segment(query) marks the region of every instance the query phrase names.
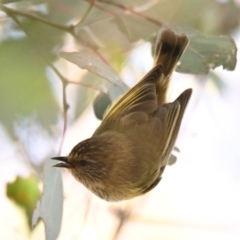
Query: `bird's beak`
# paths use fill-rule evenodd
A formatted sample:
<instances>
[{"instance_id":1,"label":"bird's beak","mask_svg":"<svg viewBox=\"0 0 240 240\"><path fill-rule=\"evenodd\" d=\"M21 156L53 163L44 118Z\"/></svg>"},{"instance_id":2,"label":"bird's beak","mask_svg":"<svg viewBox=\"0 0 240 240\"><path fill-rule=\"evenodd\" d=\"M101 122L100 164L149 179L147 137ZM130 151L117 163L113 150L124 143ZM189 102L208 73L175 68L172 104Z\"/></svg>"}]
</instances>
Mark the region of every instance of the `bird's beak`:
<instances>
[{"instance_id":1,"label":"bird's beak","mask_svg":"<svg viewBox=\"0 0 240 240\"><path fill-rule=\"evenodd\" d=\"M73 167L71 163L69 161L68 163L68 158L66 157L62 157L58 156L60 157L54 157L50 159L57 160L61 161L63 162L53 165L52 166L52 167L56 167L67 168L71 168Z\"/></svg>"}]
</instances>

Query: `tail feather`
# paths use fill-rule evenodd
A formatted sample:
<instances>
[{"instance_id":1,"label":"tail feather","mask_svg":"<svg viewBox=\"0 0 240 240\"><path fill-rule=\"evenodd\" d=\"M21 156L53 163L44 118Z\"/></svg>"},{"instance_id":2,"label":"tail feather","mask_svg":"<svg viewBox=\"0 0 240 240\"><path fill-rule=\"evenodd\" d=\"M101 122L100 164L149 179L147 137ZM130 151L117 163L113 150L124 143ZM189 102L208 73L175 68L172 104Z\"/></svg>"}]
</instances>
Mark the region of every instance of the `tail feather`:
<instances>
[{"instance_id":1,"label":"tail feather","mask_svg":"<svg viewBox=\"0 0 240 240\"><path fill-rule=\"evenodd\" d=\"M189 41L186 35L178 35L173 32L174 31L169 30L165 30L162 32L160 32L157 39L155 56L155 60L154 64L159 66L159 64L163 66L163 71L164 77L163 79L158 81L156 85L157 88L156 91L158 94L158 105L161 105L165 103L168 86L170 81L170 77L176 66L179 60L188 44Z\"/></svg>"}]
</instances>

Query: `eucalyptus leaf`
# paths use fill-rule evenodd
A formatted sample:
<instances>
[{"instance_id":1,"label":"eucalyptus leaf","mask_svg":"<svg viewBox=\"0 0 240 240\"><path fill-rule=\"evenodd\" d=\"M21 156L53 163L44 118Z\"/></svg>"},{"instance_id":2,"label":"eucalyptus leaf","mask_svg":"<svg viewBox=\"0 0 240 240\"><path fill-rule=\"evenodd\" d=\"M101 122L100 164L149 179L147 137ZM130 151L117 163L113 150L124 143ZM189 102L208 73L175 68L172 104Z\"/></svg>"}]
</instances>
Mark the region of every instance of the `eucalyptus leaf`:
<instances>
[{"instance_id":1,"label":"eucalyptus leaf","mask_svg":"<svg viewBox=\"0 0 240 240\"><path fill-rule=\"evenodd\" d=\"M94 100L93 105L95 116L100 120L102 120L107 109L111 104L112 102L108 95L104 93L99 93L95 99Z\"/></svg>"},{"instance_id":2,"label":"eucalyptus leaf","mask_svg":"<svg viewBox=\"0 0 240 240\"><path fill-rule=\"evenodd\" d=\"M185 33L189 37L190 43L187 49L180 60L181 64L177 67L177 71L185 73L200 74L208 74L210 69L213 69L220 66L227 70L234 71L237 61L236 55L237 53L237 48L234 42L231 37L227 36L207 36L197 31L190 29L178 28L173 29L177 32Z\"/></svg>"},{"instance_id":3,"label":"eucalyptus leaf","mask_svg":"<svg viewBox=\"0 0 240 240\"><path fill-rule=\"evenodd\" d=\"M175 155L171 154L168 160L168 165L172 165L176 163L177 159L177 157Z\"/></svg>"},{"instance_id":4,"label":"eucalyptus leaf","mask_svg":"<svg viewBox=\"0 0 240 240\"><path fill-rule=\"evenodd\" d=\"M100 93L95 99L93 103L94 112L96 116L99 120L102 120L104 115L109 107L122 95L125 93L120 90L120 89L113 85L111 85L108 90L108 95L104 93Z\"/></svg>"},{"instance_id":5,"label":"eucalyptus leaf","mask_svg":"<svg viewBox=\"0 0 240 240\"><path fill-rule=\"evenodd\" d=\"M116 72L108 65L101 60L101 59L90 52L88 51L83 50L79 52L64 52L60 53L60 56L71 62L75 64L79 67L83 69L87 69L88 71L93 73L105 79L116 86L122 89L123 91L127 89L126 85L124 83L120 78Z\"/></svg>"},{"instance_id":6,"label":"eucalyptus leaf","mask_svg":"<svg viewBox=\"0 0 240 240\"><path fill-rule=\"evenodd\" d=\"M56 168L52 168L52 161L47 160L44 165L44 177L43 181L44 185L43 192L41 200L38 201L37 206L33 214L32 219L32 227L36 225L39 218L41 218L44 223L45 229L45 240L54 240L58 237L61 227L62 216L63 206L63 188L62 183L61 170Z\"/></svg>"}]
</instances>

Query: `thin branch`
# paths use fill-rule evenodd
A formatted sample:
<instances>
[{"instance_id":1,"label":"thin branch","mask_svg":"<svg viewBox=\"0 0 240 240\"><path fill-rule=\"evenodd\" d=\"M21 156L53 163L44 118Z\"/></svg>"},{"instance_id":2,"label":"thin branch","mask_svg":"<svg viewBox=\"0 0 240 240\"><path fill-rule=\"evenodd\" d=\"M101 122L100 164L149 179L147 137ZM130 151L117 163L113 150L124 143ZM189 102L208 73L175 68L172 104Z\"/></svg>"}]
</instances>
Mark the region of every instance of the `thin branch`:
<instances>
[{"instance_id":1,"label":"thin branch","mask_svg":"<svg viewBox=\"0 0 240 240\"><path fill-rule=\"evenodd\" d=\"M66 99L66 90L67 84L64 82L62 82L62 88L63 104L63 129L61 141L59 148L59 150L58 154L62 153L61 152L61 151L65 137L66 132L67 128L67 112L69 108L69 106Z\"/></svg>"},{"instance_id":2,"label":"thin branch","mask_svg":"<svg viewBox=\"0 0 240 240\"><path fill-rule=\"evenodd\" d=\"M77 82L69 80L66 81L69 83L79 85L85 87L98 91L102 93L104 93L108 95L107 91L100 87L89 84L82 82Z\"/></svg>"},{"instance_id":3,"label":"thin branch","mask_svg":"<svg viewBox=\"0 0 240 240\"><path fill-rule=\"evenodd\" d=\"M93 7L95 2L95 0L92 0L93 4L89 4L89 6L85 13L78 23L74 25L75 27L82 24L86 19Z\"/></svg>"},{"instance_id":4,"label":"thin branch","mask_svg":"<svg viewBox=\"0 0 240 240\"><path fill-rule=\"evenodd\" d=\"M85 45L94 51L97 49L97 46L92 45L92 44L82 40L80 36L76 34L75 30L75 26L73 25L66 26L57 24L49 21L42 18L28 13L23 11L21 11L6 7L7 6L1 6L1 10L5 12L6 14L12 18L19 16L25 17L34 21L36 21L52 27L61 31L63 31L70 34L71 35L80 42L84 45Z\"/></svg>"},{"instance_id":5,"label":"thin branch","mask_svg":"<svg viewBox=\"0 0 240 240\"><path fill-rule=\"evenodd\" d=\"M62 94L63 100L62 98L63 110L63 129L62 136L59 148L59 150L58 155L59 153L60 155L63 144L67 128L67 112L69 108L69 104L67 102L66 92L66 88L68 84L68 81L62 75L58 70L52 63L48 63L48 64L56 74L58 76L62 83Z\"/></svg>"},{"instance_id":6,"label":"thin branch","mask_svg":"<svg viewBox=\"0 0 240 240\"><path fill-rule=\"evenodd\" d=\"M59 30L67 32L75 36L76 36L75 31L74 33L74 28L71 24L71 26L65 26L50 22L44 19L34 15L28 13L23 11L21 11L6 7L7 6L2 6L2 11L3 11L8 15L12 17L15 15L20 16L21 16L25 17L34 21L37 21L47 25L55 28Z\"/></svg>"},{"instance_id":7,"label":"thin branch","mask_svg":"<svg viewBox=\"0 0 240 240\"><path fill-rule=\"evenodd\" d=\"M136 15L142 18L143 18L148 21L151 22L156 25L162 27L160 26L165 26L166 28L166 24L161 21L157 20L159 19L153 18L135 10L132 8L127 7L119 3L115 2L102 0L98 0L98 2L102 2L102 3L111 5L121 9L126 12L128 12ZM85 0L89 2L91 0Z\"/></svg>"}]
</instances>

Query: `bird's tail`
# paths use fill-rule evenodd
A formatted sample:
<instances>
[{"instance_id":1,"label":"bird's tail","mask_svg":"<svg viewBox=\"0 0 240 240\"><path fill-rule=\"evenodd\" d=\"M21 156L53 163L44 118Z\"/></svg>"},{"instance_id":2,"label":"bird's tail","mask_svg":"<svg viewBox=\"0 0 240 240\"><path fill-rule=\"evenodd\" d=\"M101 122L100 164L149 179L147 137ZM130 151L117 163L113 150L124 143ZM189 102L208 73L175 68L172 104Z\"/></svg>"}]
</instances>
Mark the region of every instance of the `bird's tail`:
<instances>
[{"instance_id":1,"label":"bird's tail","mask_svg":"<svg viewBox=\"0 0 240 240\"><path fill-rule=\"evenodd\" d=\"M155 60L154 62L155 66L160 64L163 68L163 71L164 77L160 79L159 80L156 85L157 89L156 89L158 96L158 105L161 105L165 103L168 86L170 81L170 77L176 66L179 60L187 46L189 41L186 35L178 35L173 32L174 31L169 30L166 30L159 32L157 39L155 54Z\"/></svg>"}]
</instances>

